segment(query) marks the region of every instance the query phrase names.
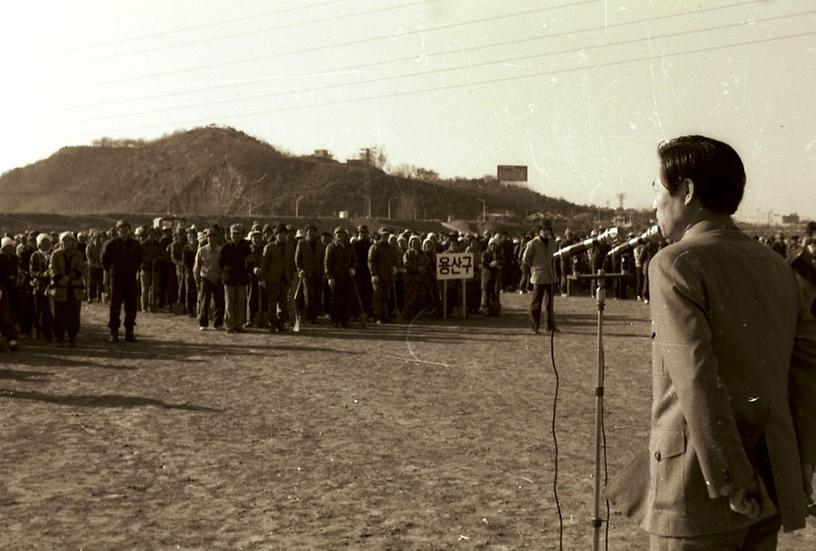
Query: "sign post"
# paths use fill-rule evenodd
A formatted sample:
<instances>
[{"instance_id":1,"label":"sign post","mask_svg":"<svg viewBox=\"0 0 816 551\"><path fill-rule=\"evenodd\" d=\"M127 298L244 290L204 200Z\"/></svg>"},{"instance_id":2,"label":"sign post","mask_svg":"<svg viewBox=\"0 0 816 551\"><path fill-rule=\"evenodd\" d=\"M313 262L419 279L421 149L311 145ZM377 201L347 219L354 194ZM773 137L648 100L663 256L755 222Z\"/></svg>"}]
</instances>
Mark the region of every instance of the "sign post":
<instances>
[{"instance_id":1,"label":"sign post","mask_svg":"<svg viewBox=\"0 0 816 551\"><path fill-rule=\"evenodd\" d=\"M447 280L461 280L462 296L462 319L467 317L466 289L467 285L467 280L474 278L475 267L473 253L438 253L436 259L436 274L437 280L443 281L443 318L447 318Z\"/></svg>"}]
</instances>

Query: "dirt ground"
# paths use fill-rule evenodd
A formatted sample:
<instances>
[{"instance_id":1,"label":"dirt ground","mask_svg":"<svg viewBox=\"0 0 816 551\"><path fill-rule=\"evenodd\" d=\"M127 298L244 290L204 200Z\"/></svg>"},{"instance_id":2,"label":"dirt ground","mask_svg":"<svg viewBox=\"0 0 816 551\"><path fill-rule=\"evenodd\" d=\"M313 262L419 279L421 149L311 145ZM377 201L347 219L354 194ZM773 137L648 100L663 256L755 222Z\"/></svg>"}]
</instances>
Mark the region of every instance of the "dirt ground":
<instances>
[{"instance_id":1,"label":"dirt ground","mask_svg":"<svg viewBox=\"0 0 816 551\"><path fill-rule=\"evenodd\" d=\"M107 344L104 306L86 305L77 349L24 341L22 352L0 354L0 434L3 460L0 466L0 549L558 549L558 518L553 493L554 455L551 416L556 379L552 368L550 338L529 333L523 310L527 297L506 294L501 318L439 321L333 330L324 322L297 335L272 335L260 331L237 335L198 330L194 320L165 314L139 314L136 344ZM558 491L563 519L564 549L591 549L596 308L589 297L557 298L556 309L562 332L555 337L555 360L560 378L557 423L559 454ZM607 423L609 474L614 474L646 439L650 396L648 307L637 302L609 300L606 309ZM648 540L622 518L611 516L608 549L645 549ZM813 526L782 539L780 549L816 549Z\"/></svg>"}]
</instances>

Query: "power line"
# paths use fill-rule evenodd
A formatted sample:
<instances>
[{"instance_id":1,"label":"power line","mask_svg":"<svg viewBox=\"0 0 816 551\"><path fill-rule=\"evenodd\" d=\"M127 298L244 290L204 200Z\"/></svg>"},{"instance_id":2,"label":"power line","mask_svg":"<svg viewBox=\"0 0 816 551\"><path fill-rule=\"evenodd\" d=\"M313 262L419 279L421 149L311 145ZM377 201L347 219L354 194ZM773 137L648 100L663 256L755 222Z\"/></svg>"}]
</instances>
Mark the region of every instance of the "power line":
<instances>
[{"instance_id":1,"label":"power line","mask_svg":"<svg viewBox=\"0 0 816 551\"><path fill-rule=\"evenodd\" d=\"M337 15L329 17L263 28L258 30L235 33L185 42L180 42L173 44L109 54L83 60L79 63L85 63L147 53L151 53L183 46L188 46L255 35L277 30L284 30L316 24L386 12L440 1L442 0L415 0L411 2L390 6L383 6L369 10Z\"/></svg>"},{"instance_id":2,"label":"power line","mask_svg":"<svg viewBox=\"0 0 816 551\"><path fill-rule=\"evenodd\" d=\"M62 126L72 124L101 121L176 111L183 109L206 107L254 100L265 99L287 95L335 89L416 77L422 77L454 71L507 63L511 63L571 53L584 50L625 45L658 39L670 38L705 32L717 31L737 27L748 26L746 22L736 22L722 25L669 33L607 43L599 45L550 51L542 54L533 54L477 63L473 63L399 75L393 75L385 77L378 77L343 83L281 91L252 96L199 103L193 106L177 106L116 115L103 116L73 121L61 122L30 126L28 128L44 128ZM752 20L754 24L767 22L814 14L816 10L809 10L803 12Z\"/></svg>"},{"instance_id":3,"label":"power line","mask_svg":"<svg viewBox=\"0 0 816 551\"><path fill-rule=\"evenodd\" d=\"M504 19L570 7L598 2L602 0L581 0L568 4L534 9L497 16L488 17L462 22L421 29L417 29L403 32L398 35L389 34L322 46L289 51L276 54L260 56L243 60L204 65L174 70L122 78L114 80L81 84L73 86L54 89L50 92L72 91L80 89L134 81L222 67L240 63L258 61L318 51L368 43L389 39L403 38L408 36ZM254 32L246 34L257 34Z\"/></svg>"},{"instance_id":4,"label":"power line","mask_svg":"<svg viewBox=\"0 0 816 551\"><path fill-rule=\"evenodd\" d=\"M426 58L457 54L503 46L519 44L589 32L629 26L650 22L672 19L679 17L742 6L763 1L765 0L751 0L747 2L740 2L707 8L703 8L690 12L682 12L615 23L606 24L569 31L556 32L541 36L511 40L463 48L457 50L422 54ZM171 93L154 94L121 99L116 99L86 104L51 109L51 112L71 111L81 109L151 99L155 99L190 92L200 92L234 87L239 84L252 84L280 79L276 78L268 78L254 79L250 81L228 83L187 89ZM331 68L321 73L357 70L382 65L412 61L417 59L416 55L362 64L355 64ZM230 62L235 64L254 61L271 57L277 57L283 54ZM293 78L314 76L314 73L303 73L289 76Z\"/></svg>"},{"instance_id":5,"label":"power line","mask_svg":"<svg viewBox=\"0 0 816 551\"><path fill-rule=\"evenodd\" d=\"M346 99L307 105L292 106L251 112L224 115L223 118L239 118L325 107L344 104L360 103L375 100L416 95L469 87L502 83L526 79L559 75L579 71L612 67L645 61L653 61L655 56L646 56L565 69L546 71L508 77L501 77L442 86ZM709 52L738 47L747 46L816 35L816 30L798 33L721 45L661 54L660 58L668 58ZM161 123L114 130L118 132L127 132L164 127L168 123ZM184 121L178 121L171 123L178 126L207 123L213 119L197 118ZM86 136L90 132L84 132L68 136Z\"/></svg>"},{"instance_id":6,"label":"power line","mask_svg":"<svg viewBox=\"0 0 816 551\"><path fill-rule=\"evenodd\" d=\"M329 0L323 2L264 12L252 15L220 20L202 24L189 26L143 34L109 41L100 42L69 48L45 52L44 53L49 55L69 53L101 47L105 47L173 34L195 30L199 30L216 26L238 22L251 20L319 7L324 7L329 5L347 2L352 0Z\"/></svg>"}]
</instances>

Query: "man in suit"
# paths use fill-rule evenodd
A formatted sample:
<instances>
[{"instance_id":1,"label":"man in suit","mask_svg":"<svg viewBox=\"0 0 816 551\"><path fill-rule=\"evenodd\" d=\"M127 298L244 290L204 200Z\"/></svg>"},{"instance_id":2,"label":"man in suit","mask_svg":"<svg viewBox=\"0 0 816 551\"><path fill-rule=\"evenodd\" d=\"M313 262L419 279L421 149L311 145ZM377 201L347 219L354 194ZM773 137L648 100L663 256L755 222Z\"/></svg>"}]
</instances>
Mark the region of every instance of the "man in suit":
<instances>
[{"instance_id":1,"label":"man in suit","mask_svg":"<svg viewBox=\"0 0 816 551\"><path fill-rule=\"evenodd\" d=\"M641 526L649 534L652 550L687 550L775 549L778 530L792 531L805 526L816 448L816 321L804 307L794 274L783 258L741 232L731 218L742 197L745 181L744 164L729 145L703 136L684 136L659 145L660 177L653 183L658 224L664 236L674 242L654 256L649 268L654 336L652 362L653 398L649 447L649 476Z\"/></svg>"}]
</instances>

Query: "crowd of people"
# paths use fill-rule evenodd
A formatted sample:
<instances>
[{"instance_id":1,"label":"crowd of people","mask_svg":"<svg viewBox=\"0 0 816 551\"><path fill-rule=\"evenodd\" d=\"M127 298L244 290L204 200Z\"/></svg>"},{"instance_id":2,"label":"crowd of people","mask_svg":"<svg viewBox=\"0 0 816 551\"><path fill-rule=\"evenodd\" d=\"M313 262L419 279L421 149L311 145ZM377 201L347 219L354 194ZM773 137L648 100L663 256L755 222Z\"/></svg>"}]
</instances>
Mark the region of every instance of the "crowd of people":
<instances>
[{"instance_id":1,"label":"crowd of people","mask_svg":"<svg viewBox=\"0 0 816 551\"><path fill-rule=\"evenodd\" d=\"M554 293L567 294L569 275L576 291L592 287L577 277L600 269L624 275L608 282L614 297L649 301L648 264L665 242L646 242L620 255L606 255L613 244L600 243L584 252L553 258L554 252L586 238L568 229L557 238L546 220L529 233L512 236L507 232L422 233L381 228L373 233L363 224L351 232L341 226L322 234L314 225L298 228L286 224L219 227L135 227L123 220L107 231L47 233L30 232L3 236L0 247L0 332L12 350L18 348L20 335L74 345L79 332L82 301L109 303L110 342L119 342L122 323L125 341L135 341L136 312L169 312L197 319L199 330L223 329L232 334L250 329L267 329L273 332L297 331L327 315L333 327L345 328L351 320L362 318L384 324L398 318L445 317L458 307L462 284L466 285L466 313L499 316L502 292L533 293L530 315L531 330L538 332L544 298L546 330L556 330L552 315ZM441 282L436 280L437 253L473 253L475 270L473 279L447 281L447 305ZM757 237L760 241L789 259L804 247L814 247L815 227L803 235Z\"/></svg>"}]
</instances>

